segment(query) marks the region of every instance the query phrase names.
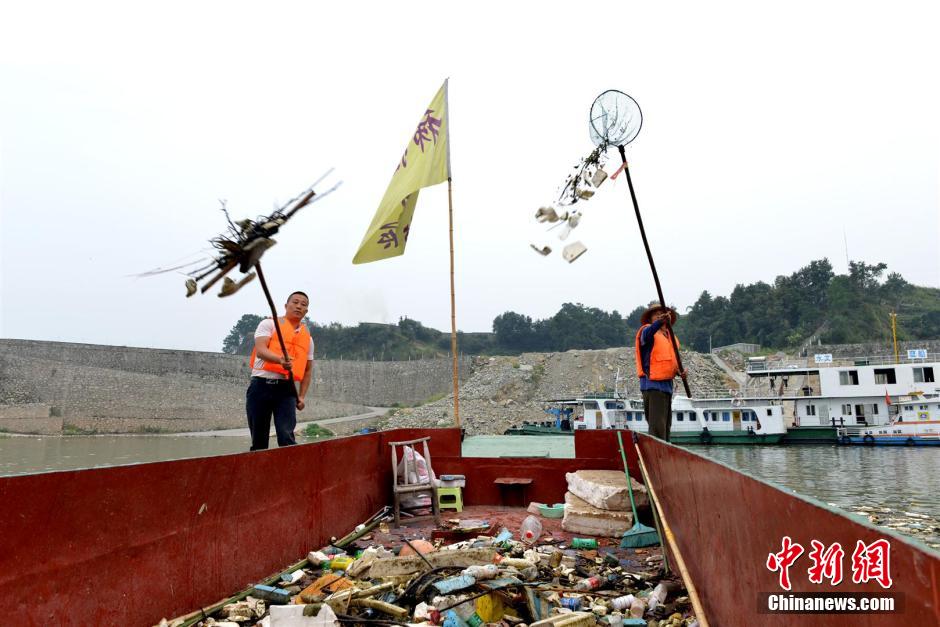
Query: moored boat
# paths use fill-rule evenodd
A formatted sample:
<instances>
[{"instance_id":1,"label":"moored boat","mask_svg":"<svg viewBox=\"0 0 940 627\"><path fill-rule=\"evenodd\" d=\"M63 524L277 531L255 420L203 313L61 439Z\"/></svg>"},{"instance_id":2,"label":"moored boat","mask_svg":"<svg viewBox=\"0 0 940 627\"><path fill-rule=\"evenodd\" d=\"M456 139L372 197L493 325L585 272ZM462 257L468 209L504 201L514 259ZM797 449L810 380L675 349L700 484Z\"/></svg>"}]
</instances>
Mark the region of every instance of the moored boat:
<instances>
[{"instance_id":1,"label":"moored boat","mask_svg":"<svg viewBox=\"0 0 940 627\"><path fill-rule=\"evenodd\" d=\"M898 411L889 424L859 429L839 428L840 443L873 446L940 446L940 400L918 397L913 400L897 403Z\"/></svg>"},{"instance_id":2,"label":"moored boat","mask_svg":"<svg viewBox=\"0 0 940 627\"><path fill-rule=\"evenodd\" d=\"M816 444L838 444L839 440L837 428L832 426L816 425L808 426L793 426L787 427L785 435L782 442L789 445Z\"/></svg>"},{"instance_id":3,"label":"moored boat","mask_svg":"<svg viewBox=\"0 0 940 627\"><path fill-rule=\"evenodd\" d=\"M670 440L676 444L735 444L748 445L780 443L786 434L781 405L733 397L719 398L691 399L677 395L673 400ZM570 423L574 430L598 430L627 429L644 433L649 430L641 400L623 398L617 392L586 395L574 398L551 401L553 407L545 411L558 415L573 416ZM505 431L507 435L535 434L556 435L571 433L562 419L553 423L524 424Z\"/></svg>"}]
</instances>

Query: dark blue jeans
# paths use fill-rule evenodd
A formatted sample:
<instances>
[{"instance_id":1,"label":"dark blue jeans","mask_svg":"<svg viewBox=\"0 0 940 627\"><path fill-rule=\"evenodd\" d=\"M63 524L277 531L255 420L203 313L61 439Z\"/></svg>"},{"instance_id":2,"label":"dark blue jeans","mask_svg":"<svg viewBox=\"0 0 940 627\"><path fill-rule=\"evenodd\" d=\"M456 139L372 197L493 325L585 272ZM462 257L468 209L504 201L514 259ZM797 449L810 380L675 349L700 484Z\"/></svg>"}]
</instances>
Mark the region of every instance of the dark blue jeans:
<instances>
[{"instance_id":1,"label":"dark blue jeans","mask_svg":"<svg viewBox=\"0 0 940 627\"><path fill-rule=\"evenodd\" d=\"M269 433L272 415L273 414L278 446L286 446L295 444L294 431L296 424L296 397L292 389L294 383L286 379L268 379L260 377L252 377L246 393L246 409L248 424L251 435L251 451L268 449Z\"/></svg>"}]
</instances>

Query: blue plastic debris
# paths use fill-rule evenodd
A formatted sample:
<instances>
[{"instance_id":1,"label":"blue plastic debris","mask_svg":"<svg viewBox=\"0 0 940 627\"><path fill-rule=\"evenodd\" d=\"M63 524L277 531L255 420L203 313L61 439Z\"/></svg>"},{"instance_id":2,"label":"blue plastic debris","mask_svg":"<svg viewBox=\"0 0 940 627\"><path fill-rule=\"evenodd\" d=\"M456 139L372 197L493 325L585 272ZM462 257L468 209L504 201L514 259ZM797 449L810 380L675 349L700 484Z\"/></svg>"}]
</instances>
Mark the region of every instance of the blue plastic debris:
<instances>
[{"instance_id":1,"label":"blue plastic debris","mask_svg":"<svg viewBox=\"0 0 940 627\"><path fill-rule=\"evenodd\" d=\"M445 612L444 617L443 627L467 627L467 624L459 616L453 609L452 609Z\"/></svg>"},{"instance_id":2,"label":"blue plastic debris","mask_svg":"<svg viewBox=\"0 0 940 627\"><path fill-rule=\"evenodd\" d=\"M494 543L498 543L507 541L511 539L513 535L507 528L503 528L499 534L494 538Z\"/></svg>"},{"instance_id":3,"label":"blue plastic debris","mask_svg":"<svg viewBox=\"0 0 940 627\"><path fill-rule=\"evenodd\" d=\"M448 594L457 590L461 590L473 586L476 582L476 578L470 575L462 574L457 576L442 580L434 583L433 585L441 594Z\"/></svg>"}]
</instances>

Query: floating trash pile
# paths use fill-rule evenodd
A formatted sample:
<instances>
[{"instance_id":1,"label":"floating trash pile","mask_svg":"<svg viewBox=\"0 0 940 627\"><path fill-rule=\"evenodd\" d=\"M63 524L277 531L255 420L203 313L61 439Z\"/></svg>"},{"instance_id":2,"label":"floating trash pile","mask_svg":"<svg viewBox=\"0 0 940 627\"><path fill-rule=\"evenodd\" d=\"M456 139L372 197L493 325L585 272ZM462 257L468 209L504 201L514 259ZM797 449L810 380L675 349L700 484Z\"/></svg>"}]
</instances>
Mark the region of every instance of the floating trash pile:
<instances>
[{"instance_id":1,"label":"floating trash pile","mask_svg":"<svg viewBox=\"0 0 940 627\"><path fill-rule=\"evenodd\" d=\"M478 627L484 623L506 627L679 626L698 625L680 580L664 571L661 548L623 549L618 538L575 538L561 529L561 520L530 515L518 523L525 510L491 512L479 507L467 507L463 517L444 521L440 527L388 529L388 507L344 538L311 553L304 560L225 601L178 619L160 621L160 627L285 627L359 625L417 625L451 627ZM488 519L465 517L482 511Z\"/></svg>"},{"instance_id":2,"label":"floating trash pile","mask_svg":"<svg viewBox=\"0 0 940 627\"><path fill-rule=\"evenodd\" d=\"M940 550L940 520L924 514L905 511L900 511L885 507L855 506L851 512L866 519L871 523L891 530L895 532L913 537L923 542L935 550Z\"/></svg>"}]
</instances>

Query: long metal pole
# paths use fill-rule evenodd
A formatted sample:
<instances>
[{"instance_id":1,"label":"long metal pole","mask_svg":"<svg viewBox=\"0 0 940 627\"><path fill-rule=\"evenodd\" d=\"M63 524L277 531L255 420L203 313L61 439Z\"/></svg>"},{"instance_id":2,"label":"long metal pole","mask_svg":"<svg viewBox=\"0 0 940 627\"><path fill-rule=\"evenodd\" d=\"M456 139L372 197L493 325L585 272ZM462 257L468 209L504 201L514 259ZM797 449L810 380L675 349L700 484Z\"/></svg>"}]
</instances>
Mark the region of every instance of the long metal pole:
<instances>
[{"instance_id":1,"label":"long metal pole","mask_svg":"<svg viewBox=\"0 0 940 627\"><path fill-rule=\"evenodd\" d=\"M623 145L618 147L623 163L623 169L626 175L629 189L639 228L650 266L661 306L667 307L646 235L636 197ZM686 395L691 399L692 395L683 366L675 336L668 318L664 323L667 329L674 351Z\"/></svg>"},{"instance_id":2,"label":"long metal pole","mask_svg":"<svg viewBox=\"0 0 940 627\"><path fill-rule=\"evenodd\" d=\"M457 336L455 304L454 261L453 211L452 194L452 179L448 176L449 231L450 255L450 288L451 310L451 321L452 325L451 340L453 380L453 399L455 422L457 429L461 426L459 411L459 403L458 394L459 390L458 375Z\"/></svg>"},{"instance_id":3,"label":"long metal pole","mask_svg":"<svg viewBox=\"0 0 940 627\"><path fill-rule=\"evenodd\" d=\"M278 321L278 315L273 301L266 283L259 261L254 265L265 296L270 307L275 328L283 356L288 357L288 353L283 338ZM294 382L294 376L291 368L288 368L287 371L292 390L295 396L299 398L299 393Z\"/></svg>"}]
</instances>

